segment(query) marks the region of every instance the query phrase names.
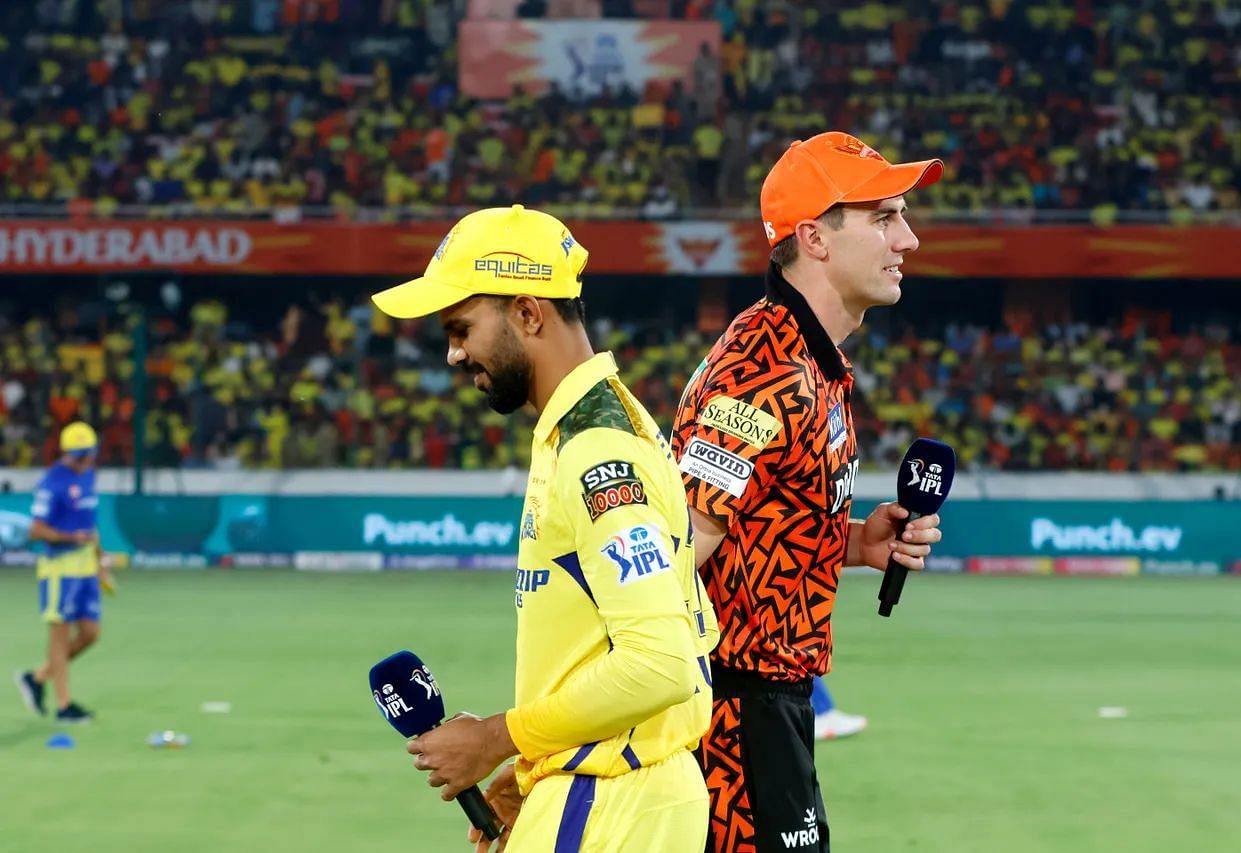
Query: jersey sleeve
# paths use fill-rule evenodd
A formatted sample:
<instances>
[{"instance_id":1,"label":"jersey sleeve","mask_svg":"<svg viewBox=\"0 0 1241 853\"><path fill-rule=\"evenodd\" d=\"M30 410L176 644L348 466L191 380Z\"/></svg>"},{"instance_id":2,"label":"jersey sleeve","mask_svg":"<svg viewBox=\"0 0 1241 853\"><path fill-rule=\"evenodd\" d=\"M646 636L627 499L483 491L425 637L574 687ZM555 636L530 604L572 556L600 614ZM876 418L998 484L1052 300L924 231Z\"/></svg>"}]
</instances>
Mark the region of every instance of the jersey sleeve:
<instances>
[{"instance_id":1,"label":"jersey sleeve","mask_svg":"<svg viewBox=\"0 0 1241 853\"><path fill-rule=\"evenodd\" d=\"M814 404L803 365L787 362L763 363L749 355L748 349L725 352L707 365L686 394L678 410L675 430L678 441L678 461L690 507L731 526L737 516L754 504L777 479L791 452L796 452L802 424Z\"/></svg>"},{"instance_id":2,"label":"jersey sleeve","mask_svg":"<svg viewBox=\"0 0 1241 853\"><path fill-rule=\"evenodd\" d=\"M612 649L572 674L557 691L507 712L509 732L524 757L531 759L618 735L692 696L698 681L693 621L676 565L677 544L660 510L661 500L647 491L669 481L657 476L657 465L668 465L652 446L617 430L595 428L574 437L560 452L553 488L556 500L566 508L574 533L577 565L565 566L594 601Z\"/></svg>"},{"instance_id":3,"label":"jersey sleeve","mask_svg":"<svg viewBox=\"0 0 1241 853\"><path fill-rule=\"evenodd\" d=\"M50 477L46 476L41 479L36 488L33 496L31 510L31 517L36 520L48 523L53 516L56 502L58 498L54 484Z\"/></svg>"}]
</instances>

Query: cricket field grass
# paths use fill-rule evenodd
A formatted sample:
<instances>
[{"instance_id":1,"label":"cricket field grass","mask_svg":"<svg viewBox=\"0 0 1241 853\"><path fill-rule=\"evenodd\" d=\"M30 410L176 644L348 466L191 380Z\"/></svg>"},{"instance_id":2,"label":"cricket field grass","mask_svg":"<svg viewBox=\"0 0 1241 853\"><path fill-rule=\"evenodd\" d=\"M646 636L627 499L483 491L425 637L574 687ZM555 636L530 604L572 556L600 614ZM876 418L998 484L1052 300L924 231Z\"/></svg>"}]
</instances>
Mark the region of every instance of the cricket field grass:
<instances>
[{"instance_id":1,"label":"cricket field grass","mask_svg":"<svg viewBox=\"0 0 1241 853\"><path fill-rule=\"evenodd\" d=\"M511 703L514 619L511 574L450 572L332 574L211 570L195 572L124 572L117 597L106 599L102 641L73 667L73 697L99 714L94 724L65 730L26 711L10 685L0 697L0 850L16 853L381 853L466 852L464 818L456 805L442 803L404 752L402 739L380 717L366 684L369 665L396 649L411 648L427 662L444 690L449 711L497 712ZM841 708L870 717L870 729L855 738L818 745L817 757L837 853L1088 853L1224 853L1241 849L1241 578L1009 578L932 576L911 578L891 620L876 616L877 574L845 576L835 612L836 660L829 683ZM40 660L45 644L32 572L0 570L0 661L5 677ZM184 750L151 749L145 737L161 729L187 733L193 741ZM61 730L77 739L73 749L50 749L45 742ZM229 703L229 713L205 713L204 703Z\"/></svg>"}]
</instances>

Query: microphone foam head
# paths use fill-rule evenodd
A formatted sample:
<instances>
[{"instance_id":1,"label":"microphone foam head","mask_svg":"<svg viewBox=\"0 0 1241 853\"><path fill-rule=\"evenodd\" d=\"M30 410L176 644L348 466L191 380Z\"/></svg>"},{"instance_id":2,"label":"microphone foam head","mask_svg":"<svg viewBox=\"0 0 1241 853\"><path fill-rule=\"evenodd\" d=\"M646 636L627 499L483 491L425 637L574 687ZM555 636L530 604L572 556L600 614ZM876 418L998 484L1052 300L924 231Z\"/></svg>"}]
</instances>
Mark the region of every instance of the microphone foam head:
<instances>
[{"instance_id":1,"label":"microphone foam head","mask_svg":"<svg viewBox=\"0 0 1241 853\"><path fill-rule=\"evenodd\" d=\"M421 734L435 727L444 718L445 708L441 692L433 676L419 658L407 649L391 655L373 666L370 671L370 684L375 702L386 721L407 738Z\"/></svg>"},{"instance_id":2,"label":"microphone foam head","mask_svg":"<svg viewBox=\"0 0 1241 853\"><path fill-rule=\"evenodd\" d=\"M948 495L955 471L955 453L949 445L932 439L919 438L910 447L904 456L898 476L897 492L899 504L909 510L924 515L930 515L938 511Z\"/></svg>"}]
</instances>

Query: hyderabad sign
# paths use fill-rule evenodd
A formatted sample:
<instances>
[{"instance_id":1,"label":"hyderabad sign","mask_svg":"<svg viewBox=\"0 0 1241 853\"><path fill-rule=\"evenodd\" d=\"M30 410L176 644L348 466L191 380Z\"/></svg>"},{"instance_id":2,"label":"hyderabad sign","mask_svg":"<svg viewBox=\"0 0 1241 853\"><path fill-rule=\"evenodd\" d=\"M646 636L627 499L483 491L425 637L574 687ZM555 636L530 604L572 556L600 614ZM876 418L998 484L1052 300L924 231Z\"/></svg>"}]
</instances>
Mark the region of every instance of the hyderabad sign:
<instances>
[{"instance_id":1,"label":"hyderabad sign","mask_svg":"<svg viewBox=\"0 0 1241 853\"><path fill-rule=\"evenodd\" d=\"M253 247L250 235L240 228L215 225L126 226L127 225L37 227L9 226L0 228L0 269L8 267L70 270L84 268L177 268L193 266L221 267L242 264L249 256Z\"/></svg>"}]
</instances>

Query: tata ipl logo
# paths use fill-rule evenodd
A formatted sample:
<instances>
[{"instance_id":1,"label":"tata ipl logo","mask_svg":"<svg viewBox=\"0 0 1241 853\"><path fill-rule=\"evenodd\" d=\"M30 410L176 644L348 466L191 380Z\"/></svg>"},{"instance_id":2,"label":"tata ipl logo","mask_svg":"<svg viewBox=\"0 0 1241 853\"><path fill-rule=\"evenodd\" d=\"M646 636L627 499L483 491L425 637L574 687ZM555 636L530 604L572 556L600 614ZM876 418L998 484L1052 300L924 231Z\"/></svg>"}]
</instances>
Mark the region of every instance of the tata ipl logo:
<instances>
[{"instance_id":1,"label":"tata ipl logo","mask_svg":"<svg viewBox=\"0 0 1241 853\"><path fill-rule=\"evenodd\" d=\"M910 486L918 486L920 491L942 496L943 468L939 463L933 463L928 466L922 459L909 460L911 479L905 485Z\"/></svg>"},{"instance_id":2,"label":"tata ipl logo","mask_svg":"<svg viewBox=\"0 0 1241 853\"><path fill-rule=\"evenodd\" d=\"M612 536L600 552L613 561L619 571L618 584L625 585L636 580L672 569L671 563L655 536L642 524Z\"/></svg>"},{"instance_id":3,"label":"tata ipl logo","mask_svg":"<svg viewBox=\"0 0 1241 853\"><path fill-rule=\"evenodd\" d=\"M401 695L395 691L393 685L386 683L381 690L374 690L373 695L377 705L384 714L386 719L392 720L401 717L404 713L414 710L408 706Z\"/></svg>"}]
</instances>

